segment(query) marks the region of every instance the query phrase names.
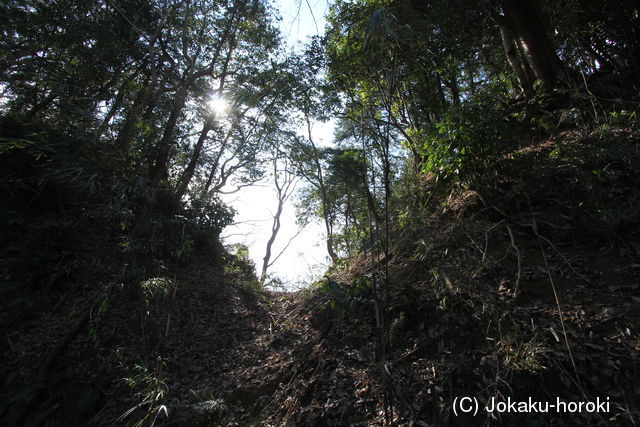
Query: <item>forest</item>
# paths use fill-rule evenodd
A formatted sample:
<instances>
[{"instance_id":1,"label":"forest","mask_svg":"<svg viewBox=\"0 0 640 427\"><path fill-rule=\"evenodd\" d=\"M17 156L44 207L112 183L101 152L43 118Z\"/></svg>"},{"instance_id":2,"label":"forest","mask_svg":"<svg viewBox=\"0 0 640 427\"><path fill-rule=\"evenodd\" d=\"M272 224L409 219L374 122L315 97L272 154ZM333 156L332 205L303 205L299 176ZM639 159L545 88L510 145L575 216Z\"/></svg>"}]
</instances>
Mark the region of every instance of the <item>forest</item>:
<instances>
[{"instance_id":1,"label":"forest","mask_svg":"<svg viewBox=\"0 0 640 427\"><path fill-rule=\"evenodd\" d=\"M0 424L12 427L108 425L143 426L488 426L636 426L640 421L640 4L637 0L327 0L324 29L293 49L280 28L279 2L255 0L3 0L0 9ZM320 245L331 264L323 275L296 292L285 289L271 267L282 254L284 207L295 205L298 226L320 223L323 232L307 245ZM234 209L221 196L265 184L276 195L262 262L253 262L244 245L224 245L223 230L236 222ZM312 129L321 123L336 123L331 143L321 143ZM310 1L293 0L293 10L312 9Z\"/></svg>"}]
</instances>

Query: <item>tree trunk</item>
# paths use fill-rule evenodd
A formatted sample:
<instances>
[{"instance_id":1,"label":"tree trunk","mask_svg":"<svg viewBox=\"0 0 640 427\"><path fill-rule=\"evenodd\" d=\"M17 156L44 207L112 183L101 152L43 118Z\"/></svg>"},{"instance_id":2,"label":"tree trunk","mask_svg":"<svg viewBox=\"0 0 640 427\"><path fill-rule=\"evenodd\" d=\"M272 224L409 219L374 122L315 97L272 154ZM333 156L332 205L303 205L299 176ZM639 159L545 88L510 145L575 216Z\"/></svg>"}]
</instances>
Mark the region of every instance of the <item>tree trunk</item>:
<instances>
[{"instance_id":1,"label":"tree trunk","mask_svg":"<svg viewBox=\"0 0 640 427\"><path fill-rule=\"evenodd\" d=\"M218 169L219 164L226 149L235 123L234 123L229 130L223 140L211 166L210 172L208 176L204 191L205 193L209 191L213 183L214 178Z\"/></svg>"},{"instance_id":2,"label":"tree trunk","mask_svg":"<svg viewBox=\"0 0 640 427\"><path fill-rule=\"evenodd\" d=\"M184 172L180 180L176 190L176 197L179 201L186 191L187 188L193 177L203 147L209 133L213 126L213 120L209 118L205 122L204 124L198 140L194 148L194 151L189 163Z\"/></svg>"},{"instance_id":3,"label":"tree trunk","mask_svg":"<svg viewBox=\"0 0 640 427\"><path fill-rule=\"evenodd\" d=\"M149 103L156 88L158 76L157 69L157 64L155 64L150 74L146 78L142 88L138 93L130 110L122 126L121 127L115 142L116 146L121 153L127 153L136 134L135 125L139 118L141 112Z\"/></svg>"},{"instance_id":4,"label":"tree trunk","mask_svg":"<svg viewBox=\"0 0 640 427\"><path fill-rule=\"evenodd\" d=\"M533 83L537 80L534 72L530 65L530 61L527 59L526 50L524 43L521 39L517 39L516 44L518 52L527 81L531 83L531 87L533 88Z\"/></svg>"},{"instance_id":5,"label":"tree trunk","mask_svg":"<svg viewBox=\"0 0 640 427\"><path fill-rule=\"evenodd\" d=\"M515 74L521 89L524 94L528 97L532 94L532 82L525 71L522 61L518 54L519 53L517 44L509 27L504 16L499 14L495 11L491 11L493 20L495 21L499 28L507 62L508 62Z\"/></svg>"},{"instance_id":6,"label":"tree trunk","mask_svg":"<svg viewBox=\"0 0 640 427\"><path fill-rule=\"evenodd\" d=\"M561 62L546 33L545 29L533 3L531 0L502 0L502 7L505 19L511 28L514 35L522 41L524 48L526 58L534 73L536 78L541 81L548 90L554 87L561 72Z\"/></svg>"},{"instance_id":7,"label":"tree trunk","mask_svg":"<svg viewBox=\"0 0 640 427\"><path fill-rule=\"evenodd\" d=\"M337 261L338 257L333 248L333 227L329 211L329 202L327 190L325 185L317 147L313 141L311 130L311 123L307 114L305 114L309 143L310 141L313 151L313 159L316 169L318 184L318 188L320 192L323 217L327 234L326 243L327 251L333 263Z\"/></svg>"},{"instance_id":8,"label":"tree trunk","mask_svg":"<svg viewBox=\"0 0 640 427\"><path fill-rule=\"evenodd\" d=\"M273 218L272 228L270 237L267 243L266 248L265 256L263 257L263 261L260 279L262 284L266 280L267 270L268 269L272 251L272 247L275 240L280 229L281 223L280 218L283 210L284 204L283 194L279 189L278 194L278 203L277 210Z\"/></svg>"},{"instance_id":9,"label":"tree trunk","mask_svg":"<svg viewBox=\"0 0 640 427\"><path fill-rule=\"evenodd\" d=\"M176 94L174 103L170 114L164 129L162 138L158 144L157 156L149 176L152 187L157 187L162 179L167 176L167 165L175 129L178 120L185 106L189 87L191 83L191 70L188 70L180 88Z\"/></svg>"},{"instance_id":10,"label":"tree trunk","mask_svg":"<svg viewBox=\"0 0 640 427\"><path fill-rule=\"evenodd\" d=\"M460 98L460 93L457 76L458 72L457 68L450 72L447 81L447 85L450 90L452 99L453 105L457 107L459 106L461 101Z\"/></svg>"},{"instance_id":11,"label":"tree trunk","mask_svg":"<svg viewBox=\"0 0 640 427\"><path fill-rule=\"evenodd\" d=\"M328 236L326 240L326 245L328 253L330 257L330 258L334 264L338 261L338 257L333 248L334 245L333 240L333 235L332 231L328 231Z\"/></svg>"},{"instance_id":12,"label":"tree trunk","mask_svg":"<svg viewBox=\"0 0 640 427\"><path fill-rule=\"evenodd\" d=\"M198 141L195 147L193 156L183 175L177 190L176 194L179 200L183 196L192 178L204 144L208 133L213 127L213 118L207 118ZM235 49L236 39L236 32L234 32L231 38L229 50L222 69L218 91L218 95L222 96L229 64L233 53ZM207 190L210 185L212 177L207 182Z\"/></svg>"},{"instance_id":13,"label":"tree trunk","mask_svg":"<svg viewBox=\"0 0 640 427\"><path fill-rule=\"evenodd\" d=\"M150 177L152 186L157 186L162 179L167 176L167 169L174 131L179 117L185 105L190 87L198 78L212 73L220 55L225 42L229 36L230 37L228 54L224 63L219 90L221 94L223 87L227 72L227 68L233 52L235 48L237 34L239 27L233 27L239 19L239 11L240 7L244 7L244 2L235 5L224 34L219 40L216 48L208 67L196 70L194 65L196 61L190 60L191 64L185 73L182 85L176 96L174 104L168 120L161 140L158 147L158 154L154 165L151 170ZM196 157L194 152L194 161L197 162L199 154L199 150ZM206 134L201 143L200 148L206 138Z\"/></svg>"},{"instance_id":14,"label":"tree trunk","mask_svg":"<svg viewBox=\"0 0 640 427\"><path fill-rule=\"evenodd\" d=\"M151 62L151 70L147 74L142 88L138 93L131 109L118 133L115 144L118 150L122 153L127 153L131 144L132 139L135 135L135 125L138 120L139 114L147 105L156 89L158 78L158 72L161 61L158 54L156 44L159 39L167 18L167 14L165 8L159 23L155 30L152 38L149 42L148 51L148 56ZM145 61L139 69L145 68Z\"/></svg>"},{"instance_id":15,"label":"tree trunk","mask_svg":"<svg viewBox=\"0 0 640 427\"><path fill-rule=\"evenodd\" d=\"M134 72L124 80L122 84L118 90L118 92L108 112L103 120L101 124L96 131L95 139L99 140L107 129L110 121L112 120L116 113L123 103L124 97L127 91L126 89L128 85L132 82L135 76L135 72Z\"/></svg>"}]
</instances>

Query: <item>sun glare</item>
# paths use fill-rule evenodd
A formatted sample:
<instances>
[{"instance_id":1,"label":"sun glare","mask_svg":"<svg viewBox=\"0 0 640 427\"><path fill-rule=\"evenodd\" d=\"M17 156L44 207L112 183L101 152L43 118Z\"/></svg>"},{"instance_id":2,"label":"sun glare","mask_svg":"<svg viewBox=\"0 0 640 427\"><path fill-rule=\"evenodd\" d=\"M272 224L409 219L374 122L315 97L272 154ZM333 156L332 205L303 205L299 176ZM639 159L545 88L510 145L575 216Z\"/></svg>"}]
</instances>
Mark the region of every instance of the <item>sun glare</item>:
<instances>
[{"instance_id":1,"label":"sun glare","mask_svg":"<svg viewBox=\"0 0 640 427\"><path fill-rule=\"evenodd\" d=\"M208 106L210 111L217 114L222 115L227 113L229 109L229 105L227 101L221 96L217 96L210 98L208 102Z\"/></svg>"}]
</instances>

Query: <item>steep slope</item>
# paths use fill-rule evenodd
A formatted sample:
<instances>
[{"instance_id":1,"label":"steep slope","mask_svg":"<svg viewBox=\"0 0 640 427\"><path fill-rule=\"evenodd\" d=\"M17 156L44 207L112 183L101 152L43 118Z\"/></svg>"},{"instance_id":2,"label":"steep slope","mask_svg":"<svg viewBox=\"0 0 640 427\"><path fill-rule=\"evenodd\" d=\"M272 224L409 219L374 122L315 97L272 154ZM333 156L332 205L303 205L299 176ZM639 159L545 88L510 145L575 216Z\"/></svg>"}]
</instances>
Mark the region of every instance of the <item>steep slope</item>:
<instances>
[{"instance_id":1,"label":"steep slope","mask_svg":"<svg viewBox=\"0 0 640 427\"><path fill-rule=\"evenodd\" d=\"M84 295L60 299L57 305L42 307L6 333L3 351L3 419L6 425L112 425L117 424L196 425L505 425L517 422L529 425L633 425L640 422L637 398L640 367L640 285L637 280L640 267L638 177L640 158L638 131L631 127L618 127L568 131L520 149L495 162L503 177L497 186L479 192L459 186L429 188L435 195L396 232L389 258L377 257L371 252L352 258L307 290L289 294L259 290L250 264L217 248L200 252L192 261L134 287L113 287L85 324L76 322L84 311L82 302L96 299L89 282ZM550 411L524 414L481 411L476 415L455 413L453 404L463 397L477 398L480 405L511 401L561 402L608 402L607 411L593 414ZM80 333L50 362L47 356L78 326ZM44 364L49 370L46 381L32 381ZM387 328L377 328L381 313L387 313ZM388 265L388 281L381 280Z\"/></svg>"},{"instance_id":2,"label":"steep slope","mask_svg":"<svg viewBox=\"0 0 640 427\"><path fill-rule=\"evenodd\" d=\"M86 296L63 299L55 306L33 311L30 318L8 331L2 356L5 400L2 407L3 420L8 425L35 425L45 422L54 425L129 425L141 420L163 422L168 412L170 424L191 425L200 417L208 418L207 401L212 404L235 384L231 371L252 360L264 336L269 335L271 320L282 304L278 295L269 295L250 287L255 278L242 261L217 249L206 251L168 277L147 280L140 285L140 294L129 287L112 289L108 298L91 312L90 319L80 325L80 333L56 356L43 379L37 374L43 363L68 334L84 311L83 302L92 299Z\"/></svg>"},{"instance_id":3,"label":"steep slope","mask_svg":"<svg viewBox=\"0 0 640 427\"><path fill-rule=\"evenodd\" d=\"M252 369L236 372L244 386L228 401L249 409L240 417L224 417L225 423L277 425L380 425L391 422L400 425L507 425L517 422L529 425L635 425L640 419L637 399L640 362L640 285L637 280L640 264L638 178L636 172L640 164L638 132L630 126L571 130L520 149L497 161L503 179L497 187L482 193L458 187L444 188L398 235L387 261L371 255L353 258L295 304L289 315L279 322L278 332ZM385 335L377 328L373 284L387 262L390 271L387 292L389 350L385 358L377 344ZM530 401L539 402L531 414L482 410L500 402ZM561 410L545 409L545 404L600 403L600 412ZM464 396L477 399L481 408L477 415L455 413L454 403Z\"/></svg>"}]
</instances>

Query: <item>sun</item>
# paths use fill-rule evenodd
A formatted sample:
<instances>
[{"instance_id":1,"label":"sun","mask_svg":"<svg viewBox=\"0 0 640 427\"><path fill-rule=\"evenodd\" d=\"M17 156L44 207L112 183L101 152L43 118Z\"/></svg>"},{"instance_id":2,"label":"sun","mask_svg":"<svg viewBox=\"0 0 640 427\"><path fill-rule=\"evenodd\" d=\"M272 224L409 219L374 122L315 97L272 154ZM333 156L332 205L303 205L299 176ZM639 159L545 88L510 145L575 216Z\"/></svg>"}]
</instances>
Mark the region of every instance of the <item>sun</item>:
<instances>
[{"instance_id":1,"label":"sun","mask_svg":"<svg viewBox=\"0 0 640 427\"><path fill-rule=\"evenodd\" d=\"M207 103L209 110L214 113L221 115L226 114L229 110L229 105L227 101L221 96L215 96L211 97Z\"/></svg>"}]
</instances>

